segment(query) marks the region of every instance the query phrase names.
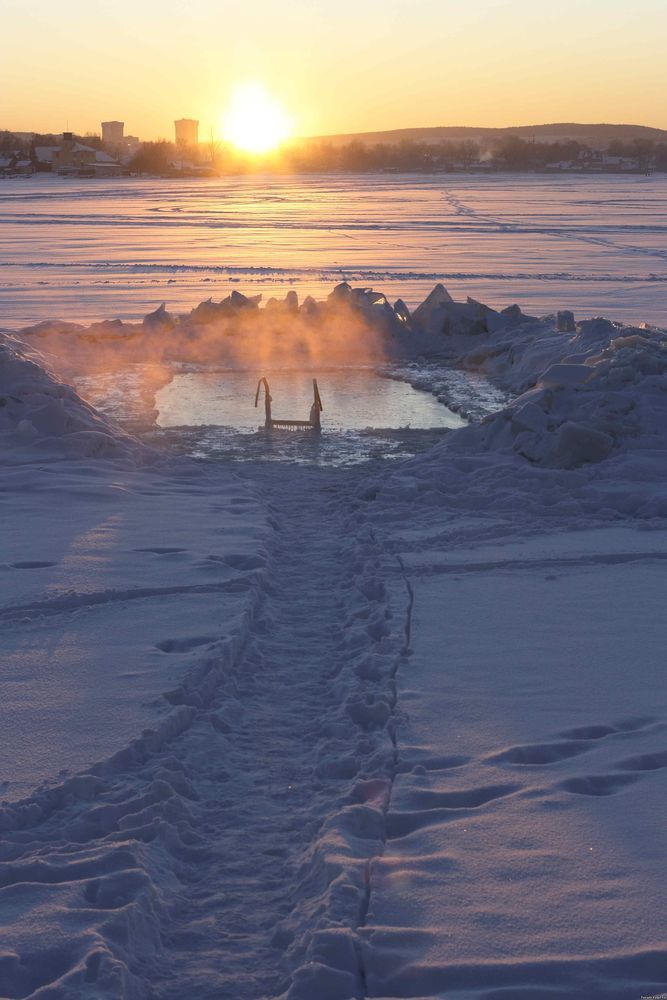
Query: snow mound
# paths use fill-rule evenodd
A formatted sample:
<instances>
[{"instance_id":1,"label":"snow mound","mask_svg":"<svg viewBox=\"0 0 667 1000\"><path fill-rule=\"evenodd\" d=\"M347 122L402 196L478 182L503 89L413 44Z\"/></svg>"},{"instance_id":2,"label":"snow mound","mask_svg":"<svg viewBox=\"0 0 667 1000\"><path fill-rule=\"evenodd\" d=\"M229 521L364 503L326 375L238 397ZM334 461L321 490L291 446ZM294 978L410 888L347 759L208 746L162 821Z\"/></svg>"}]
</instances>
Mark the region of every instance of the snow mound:
<instances>
[{"instance_id":1,"label":"snow mound","mask_svg":"<svg viewBox=\"0 0 667 1000\"><path fill-rule=\"evenodd\" d=\"M392 496L408 519L414 516L416 505L437 506L453 516L466 510L478 532L481 520L512 535L531 524L539 531L563 522L572 527L632 518L662 520L667 514L667 495L663 472L667 455L667 332L651 327L627 327L600 317L576 323L571 313L561 312L540 318L526 317L517 306L488 316L482 327L475 323L470 302L465 306L468 328L449 333L442 317L453 305L437 288L427 324L423 312L418 330L414 313L403 343L412 344L413 356L423 353L455 367L484 375L515 398L494 413L448 436L429 453L417 457L364 491L364 499Z\"/></svg>"},{"instance_id":2,"label":"snow mound","mask_svg":"<svg viewBox=\"0 0 667 1000\"><path fill-rule=\"evenodd\" d=\"M5 453L17 458L22 452L33 458L37 451L57 457L72 458L136 459L146 450L139 443L97 412L70 387L60 382L40 363L41 359L17 340L3 336L0 340L0 432Z\"/></svg>"},{"instance_id":3,"label":"snow mound","mask_svg":"<svg viewBox=\"0 0 667 1000\"><path fill-rule=\"evenodd\" d=\"M473 442L477 448L514 451L529 461L554 467L573 468L603 460L616 451L667 449L667 336L658 332L619 331L613 326L607 332L607 342L601 351L575 363L567 361L551 364L537 380L535 387L522 394L509 406L463 436L467 447Z\"/></svg>"},{"instance_id":4,"label":"snow mound","mask_svg":"<svg viewBox=\"0 0 667 1000\"><path fill-rule=\"evenodd\" d=\"M540 318L526 316L516 304L500 312L470 298L464 303L456 303L442 285L437 285L423 303L406 319L402 345L406 354L431 356L468 370L480 372L507 391L518 395L510 404L478 425L462 430L445 446L446 450L469 453L494 452L515 453L533 464L569 470L596 463L620 451L666 449L667 383L667 333L651 327L627 327L600 317L578 323L568 309Z\"/></svg>"}]
</instances>

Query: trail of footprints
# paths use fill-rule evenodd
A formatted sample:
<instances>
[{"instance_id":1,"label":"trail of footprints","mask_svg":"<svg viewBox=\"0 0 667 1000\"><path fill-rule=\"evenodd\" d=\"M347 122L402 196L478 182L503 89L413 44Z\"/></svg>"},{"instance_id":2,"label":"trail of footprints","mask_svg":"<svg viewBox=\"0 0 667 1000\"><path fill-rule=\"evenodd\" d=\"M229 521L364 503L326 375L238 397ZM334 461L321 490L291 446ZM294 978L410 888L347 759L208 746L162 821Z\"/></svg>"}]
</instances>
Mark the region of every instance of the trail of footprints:
<instances>
[{"instance_id":1,"label":"trail of footprints","mask_svg":"<svg viewBox=\"0 0 667 1000\"><path fill-rule=\"evenodd\" d=\"M594 725L571 729L560 734L561 739L541 744L521 745L510 748L488 759L493 762L505 762L523 767L554 764L592 751L604 741L630 738L660 727L659 720L652 718L633 718L619 721L611 725ZM577 775L566 778L556 786L574 794L596 796L610 795L641 778L643 773L667 767L667 749L623 758L614 763L613 770L608 773Z\"/></svg>"},{"instance_id":2,"label":"trail of footprints","mask_svg":"<svg viewBox=\"0 0 667 1000\"><path fill-rule=\"evenodd\" d=\"M238 651L229 658L197 655L220 638L217 631L161 639L154 645L163 654L192 654L192 671L163 700L177 707L163 739L150 729L108 761L47 791L4 829L0 854L0 901L32 914L14 944L0 955L0 995L146 996L156 1000L254 1000L282 994L300 967L310 965L311 926L327 925L329 906L337 921L354 926L366 898L365 855L353 851L381 844L382 812L367 803L386 800L396 757L391 731L398 643L390 641L392 612L381 569L384 552L342 490L333 490L324 476L307 471L288 489L267 470L273 527L254 605L238 629ZM57 924L64 912L69 932L51 946L39 929ZM256 567L260 557L237 552L226 557L237 571ZM162 545L145 551L161 560L179 556L183 550ZM372 813L371 832L362 825ZM344 824L356 822L354 837Z\"/></svg>"},{"instance_id":3,"label":"trail of footprints","mask_svg":"<svg viewBox=\"0 0 667 1000\"><path fill-rule=\"evenodd\" d=\"M588 773L569 775L551 785L529 786L519 780L476 785L475 787L441 790L422 787L405 787L400 798L400 807L388 815L388 835L390 839L403 837L414 831L460 817L463 811L476 810L492 804L496 800L518 793L534 796L560 790L574 795L595 796L609 796L638 781L650 773L667 767L667 748L622 757L614 762L611 769L602 773ZM643 717L620 720L612 724L597 724L574 728L554 735L552 740L541 743L516 745L485 757L480 763L501 767L518 778L532 768L548 768L616 742L640 737L664 730L666 724L660 719ZM418 779L428 774L461 769L476 762L467 756L435 757L424 756L415 766L407 765L399 769L405 773L409 771Z\"/></svg>"}]
</instances>

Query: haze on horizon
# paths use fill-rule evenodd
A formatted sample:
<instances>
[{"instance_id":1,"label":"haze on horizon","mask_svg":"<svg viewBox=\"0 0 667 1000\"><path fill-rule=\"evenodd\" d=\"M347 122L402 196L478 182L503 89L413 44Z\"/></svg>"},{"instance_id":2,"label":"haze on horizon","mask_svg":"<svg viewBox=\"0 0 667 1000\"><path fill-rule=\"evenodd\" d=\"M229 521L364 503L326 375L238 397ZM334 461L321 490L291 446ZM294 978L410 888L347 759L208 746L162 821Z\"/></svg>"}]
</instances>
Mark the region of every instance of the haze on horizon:
<instances>
[{"instance_id":1,"label":"haze on horizon","mask_svg":"<svg viewBox=\"0 0 667 1000\"><path fill-rule=\"evenodd\" d=\"M560 0L559 4L535 0L345 0L329 5L303 0L251 0L240 8L223 7L213 0L193 0L184 8L180 0L100 0L93 4L86 0L0 0L3 52L0 64L0 128L45 132L98 131L100 120L121 118L127 131L143 138L172 137L175 117L199 118L201 140L218 133L230 92L244 81L260 81L289 110L296 134L315 135L440 125L507 126L545 122L625 122L667 128L667 64L664 59L664 39L667 35L667 5L661 0Z\"/></svg>"}]
</instances>

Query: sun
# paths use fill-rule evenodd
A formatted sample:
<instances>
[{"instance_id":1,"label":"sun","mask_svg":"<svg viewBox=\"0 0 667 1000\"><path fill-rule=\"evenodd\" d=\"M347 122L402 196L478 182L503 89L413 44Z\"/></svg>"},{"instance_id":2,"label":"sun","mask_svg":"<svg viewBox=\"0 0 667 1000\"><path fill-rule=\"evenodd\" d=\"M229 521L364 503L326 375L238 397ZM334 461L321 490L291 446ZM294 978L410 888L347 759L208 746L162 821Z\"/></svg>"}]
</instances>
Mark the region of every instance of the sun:
<instances>
[{"instance_id":1,"label":"sun","mask_svg":"<svg viewBox=\"0 0 667 1000\"><path fill-rule=\"evenodd\" d=\"M237 88L232 95L228 108L222 119L223 138L244 152L255 154L267 153L276 149L288 138L291 132L291 121L285 109L260 84L248 83Z\"/></svg>"}]
</instances>

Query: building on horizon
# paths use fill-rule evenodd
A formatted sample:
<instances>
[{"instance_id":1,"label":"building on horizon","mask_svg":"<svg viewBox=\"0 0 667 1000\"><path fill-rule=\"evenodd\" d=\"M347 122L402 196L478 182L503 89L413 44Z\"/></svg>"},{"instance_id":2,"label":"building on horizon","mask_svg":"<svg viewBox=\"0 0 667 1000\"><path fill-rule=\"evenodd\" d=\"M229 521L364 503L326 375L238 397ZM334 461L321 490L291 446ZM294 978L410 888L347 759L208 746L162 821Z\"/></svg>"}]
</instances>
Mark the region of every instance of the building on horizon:
<instances>
[{"instance_id":1,"label":"building on horizon","mask_svg":"<svg viewBox=\"0 0 667 1000\"><path fill-rule=\"evenodd\" d=\"M180 119L174 121L175 129L175 139L177 146L185 147L198 146L198 128L199 124L198 120L186 119Z\"/></svg>"},{"instance_id":2,"label":"building on horizon","mask_svg":"<svg viewBox=\"0 0 667 1000\"><path fill-rule=\"evenodd\" d=\"M29 176L33 174L35 169L31 158L26 156L21 150L11 150L0 153L0 177Z\"/></svg>"},{"instance_id":3,"label":"building on horizon","mask_svg":"<svg viewBox=\"0 0 667 1000\"><path fill-rule=\"evenodd\" d=\"M102 140L105 145L118 146L123 142L124 134L124 122L118 121L101 122L102 136Z\"/></svg>"},{"instance_id":4,"label":"building on horizon","mask_svg":"<svg viewBox=\"0 0 667 1000\"><path fill-rule=\"evenodd\" d=\"M121 163L125 165L129 164L140 148L141 142L138 136L125 135L116 153Z\"/></svg>"},{"instance_id":5,"label":"building on horizon","mask_svg":"<svg viewBox=\"0 0 667 1000\"><path fill-rule=\"evenodd\" d=\"M121 172L121 164L106 152L86 145L77 141L72 132L64 132L59 147L36 147L36 157L44 162L50 162L52 172L62 175L86 176L90 177L111 176L118 176Z\"/></svg>"}]
</instances>

